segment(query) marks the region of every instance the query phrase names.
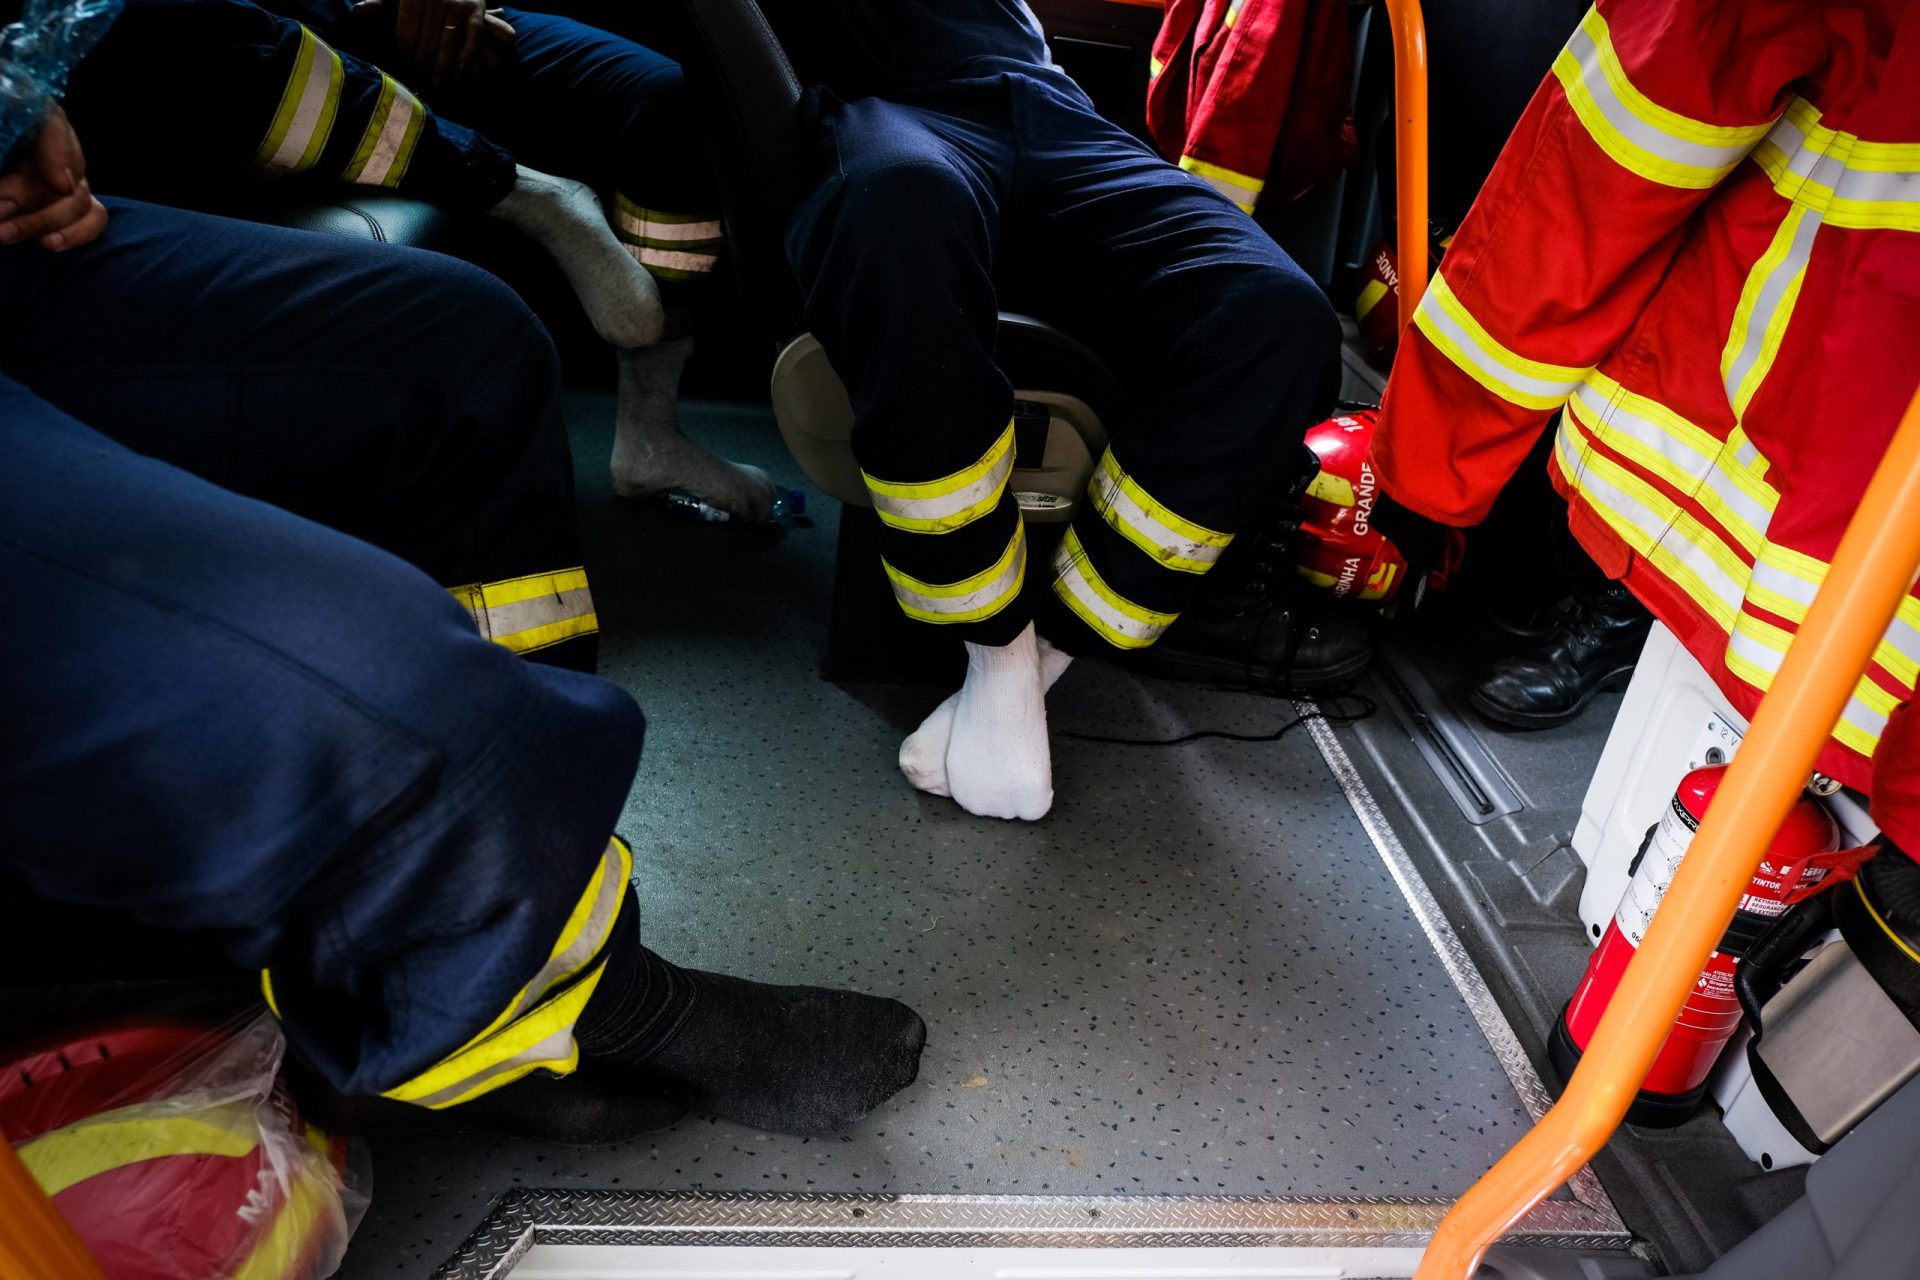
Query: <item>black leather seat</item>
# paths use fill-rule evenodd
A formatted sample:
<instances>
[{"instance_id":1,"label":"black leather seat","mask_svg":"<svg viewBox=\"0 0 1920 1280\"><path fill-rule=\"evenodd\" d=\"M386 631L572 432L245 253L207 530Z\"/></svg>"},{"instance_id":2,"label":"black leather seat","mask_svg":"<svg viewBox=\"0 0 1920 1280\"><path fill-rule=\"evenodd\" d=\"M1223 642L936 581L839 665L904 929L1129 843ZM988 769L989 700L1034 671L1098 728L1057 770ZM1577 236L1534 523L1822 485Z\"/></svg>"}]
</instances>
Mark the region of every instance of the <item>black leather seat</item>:
<instances>
[{"instance_id":1,"label":"black leather seat","mask_svg":"<svg viewBox=\"0 0 1920 1280\"><path fill-rule=\"evenodd\" d=\"M510 284L543 320L572 367L589 368L604 377L606 345L598 338L567 281L549 255L534 242L485 216L451 214L428 202L376 189L344 188L321 195L292 195L265 186L230 194L204 208L206 212L292 228L440 252L476 264Z\"/></svg>"}]
</instances>

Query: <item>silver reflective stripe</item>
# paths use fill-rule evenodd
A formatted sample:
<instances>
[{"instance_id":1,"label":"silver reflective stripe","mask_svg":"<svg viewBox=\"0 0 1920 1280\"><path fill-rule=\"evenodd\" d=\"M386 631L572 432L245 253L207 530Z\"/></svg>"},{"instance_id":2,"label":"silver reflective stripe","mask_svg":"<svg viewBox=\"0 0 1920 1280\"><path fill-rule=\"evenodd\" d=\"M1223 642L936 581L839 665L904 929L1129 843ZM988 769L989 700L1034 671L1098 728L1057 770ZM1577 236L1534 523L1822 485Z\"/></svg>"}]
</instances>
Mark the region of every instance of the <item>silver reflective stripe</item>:
<instances>
[{"instance_id":1,"label":"silver reflective stripe","mask_svg":"<svg viewBox=\"0 0 1920 1280\"><path fill-rule=\"evenodd\" d=\"M1736 316L1736 327L1744 322L1744 332L1738 333L1739 343L1724 366L1723 382L1736 417L1742 416L1760 380L1754 374L1764 374L1763 359L1769 359L1770 350L1777 351L1780 336L1777 331L1769 341L1769 331L1777 322L1784 326L1808 262L1821 221L1818 213L1798 205L1789 208L1780 233L1788 237L1784 252L1768 268L1765 255L1753 270L1765 273L1755 290L1751 276Z\"/></svg>"},{"instance_id":2,"label":"silver reflective stripe","mask_svg":"<svg viewBox=\"0 0 1920 1280\"><path fill-rule=\"evenodd\" d=\"M1673 525L1636 498L1603 477L1596 468L1586 466L1577 454L1570 424L1564 421L1555 444L1563 472L1602 514L1610 514L1629 525L1638 536L1624 539L1639 553L1650 556L1657 550L1668 554L1697 579L1700 585L1721 607L1720 625L1729 626L1744 599L1743 585L1733 579L1712 555L1676 530ZM1705 609L1708 602L1687 591Z\"/></svg>"},{"instance_id":3,"label":"silver reflective stripe","mask_svg":"<svg viewBox=\"0 0 1920 1280\"><path fill-rule=\"evenodd\" d=\"M904 497L869 486L869 493L875 508L887 523L904 522L896 527L909 527L924 532L948 532L991 513L1013 468L1014 453L1010 436L1004 436L996 447L998 453L984 473L953 491L930 497Z\"/></svg>"},{"instance_id":4,"label":"silver reflective stripe","mask_svg":"<svg viewBox=\"0 0 1920 1280\"><path fill-rule=\"evenodd\" d=\"M1803 608L1810 607L1819 589L1819 585L1768 563L1764 551L1753 567L1752 583L1755 588L1775 594L1795 602Z\"/></svg>"},{"instance_id":5,"label":"silver reflective stripe","mask_svg":"<svg viewBox=\"0 0 1920 1280\"><path fill-rule=\"evenodd\" d=\"M337 55L324 43L309 35L314 45L305 83L301 87L297 106L279 146L266 162L266 167L277 172L292 171L299 168L323 121L330 122L335 105L333 80L337 65Z\"/></svg>"},{"instance_id":6,"label":"silver reflective stripe","mask_svg":"<svg viewBox=\"0 0 1920 1280\"><path fill-rule=\"evenodd\" d=\"M1257 203L1259 192L1228 179L1216 173L1202 171L1195 174L1221 194L1243 209L1248 209Z\"/></svg>"},{"instance_id":7,"label":"silver reflective stripe","mask_svg":"<svg viewBox=\"0 0 1920 1280\"><path fill-rule=\"evenodd\" d=\"M630 252L642 266L700 274L711 272L717 264L717 256L713 254L663 250L643 245L628 245Z\"/></svg>"},{"instance_id":8,"label":"silver reflective stripe","mask_svg":"<svg viewBox=\"0 0 1920 1280\"><path fill-rule=\"evenodd\" d=\"M1784 656L1736 626L1728 641L1728 651L1767 673L1768 681L1759 686L1764 690L1770 683L1771 677L1777 673Z\"/></svg>"},{"instance_id":9,"label":"silver reflective stripe","mask_svg":"<svg viewBox=\"0 0 1920 1280\"><path fill-rule=\"evenodd\" d=\"M1882 642L1892 654L1880 654L1880 664L1897 679L1909 687L1920 677L1920 629L1908 616L1908 612L1915 612L1908 596L1908 603L1901 604L1901 614L1895 617ZM1886 662L1890 655L1896 662Z\"/></svg>"},{"instance_id":10,"label":"silver reflective stripe","mask_svg":"<svg viewBox=\"0 0 1920 1280\"><path fill-rule=\"evenodd\" d=\"M1892 204L1920 202L1920 170L1909 168L1871 168L1854 166L1847 152L1858 139L1835 139L1832 131L1822 128L1823 139L1817 147L1794 117L1797 111L1788 111L1769 132L1766 141L1785 158L1775 176L1776 187L1791 198L1797 198L1786 175L1824 190L1805 193L1806 200L1820 210L1834 201ZM1796 109L1817 115L1811 104L1796 103Z\"/></svg>"},{"instance_id":11,"label":"silver reflective stripe","mask_svg":"<svg viewBox=\"0 0 1920 1280\"><path fill-rule=\"evenodd\" d=\"M1109 524L1165 567L1185 572L1204 572L1219 559L1225 548L1221 543L1198 540L1171 527L1142 505L1130 492L1109 452L1100 467L1096 469L1090 488L1095 507Z\"/></svg>"},{"instance_id":12,"label":"silver reflective stripe","mask_svg":"<svg viewBox=\"0 0 1920 1280\"><path fill-rule=\"evenodd\" d=\"M1452 349L1463 355L1482 372L1496 381L1532 396L1548 400L1563 400L1581 383L1585 370L1578 376L1564 380L1547 380L1528 374L1508 363L1494 360L1481 347L1476 337L1456 320L1447 308L1439 305L1429 306L1423 304L1418 314L1423 325L1431 325L1449 340ZM1433 299L1433 293L1429 292L1428 299Z\"/></svg>"},{"instance_id":13,"label":"silver reflective stripe","mask_svg":"<svg viewBox=\"0 0 1920 1280\"><path fill-rule=\"evenodd\" d=\"M484 636L498 640L561 622L580 618L595 612L590 588L583 586L573 589L506 604L486 606L484 619L479 621Z\"/></svg>"},{"instance_id":14,"label":"silver reflective stripe","mask_svg":"<svg viewBox=\"0 0 1920 1280\"><path fill-rule=\"evenodd\" d=\"M1785 653L1757 638L1746 629L1749 620L1744 614L1729 636L1728 652L1760 671L1762 677L1757 680L1742 676L1764 692L1769 689L1785 660ZM1847 728L1866 739L1876 740L1884 733L1890 715L1869 704L1855 692L1846 704L1834 736L1845 738ZM1872 755L1869 745L1861 754ZM1849 743L1859 750L1861 745Z\"/></svg>"},{"instance_id":15,"label":"silver reflective stripe","mask_svg":"<svg viewBox=\"0 0 1920 1280\"><path fill-rule=\"evenodd\" d=\"M950 588L922 582L903 573L883 561L897 601L905 612L919 620L941 623L976 621L997 613L1017 595L1024 581L1027 549L1021 526L1017 524L1009 551L998 563L999 571L989 576L981 575Z\"/></svg>"},{"instance_id":16,"label":"silver reflective stripe","mask_svg":"<svg viewBox=\"0 0 1920 1280\"><path fill-rule=\"evenodd\" d=\"M1704 483L1717 499L1736 517L1746 525L1744 529L1730 530L1745 543L1764 538L1770 526L1773 512L1736 483L1723 468L1716 466L1708 472ZM1749 545L1749 552L1758 549Z\"/></svg>"},{"instance_id":17,"label":"silver reflective stripe","mask_svg":"<svg viewBox=\"0 0 1920 1280\"><path fill-rule=\"evenodd\" d=\"M1669 163L1707 171L1725 171L1740 161L1751 150L1751 140L1726 144L1711 144L1688 139L1645 121L1623 101L1606 70L1601 48L1589 30L1589 24L1583 23L1571 36L1565 49L1578 63L1578 83L1614 133L1649 154Z\"/></svg>"},{"instance_id":18,"label":"silver reflective stripe","mask_svg":"<svg viewBox=\"0 0 1920 1280\"><path fill-rule=\"evenodd\" d=\"M1152 644L1178 616L1158 613L1136 606L1124 609L1087 560L1075 534L1071 530L1055 552L1053 566L1056 577L1052 588L1103 638L1119 648L1139 648Z\"/></svg>"},{"instance_id":19,"label":"silver reflective stripe","mask_svg":"<svg viewBox=\"0 0 1920 1280\"><path fill-rule=\"evenodd\" d=\"M722 237L722 224L716 220L680 223L666 222L636 216L622 209L616 211L616 218L620 226L630 234L654 240L677 241L700 241L715 240Z\"/></svg>"},{"instance_id":20,"label":"silver reflective stripe","mask_svg":"<svg viewBox=\"0 0 1920 1280\"><path fill-rule=\"evenodd\" d=\"M570 945L550 959L525 987L505 1016L507 1021L518 1019L545 997L554 986L574 976L598 955L624 902L626 886L622 878L626 863L618 849L610 841L592 889L594 895L591 913Z\"/></svg>"},{"instance_id":21,"label":"silver reflective stripe","mask_svg":"<svg viewBox=\"0 0 1920 1280\"><path fill-rule=\"evenodd\" d=\"M534 1044L508 1057L490 1064L437 1091L418 1098L405 1099L411 1104L433 1109L446 1107L474 1094L490 1081L508 1073L527 1069L532 1065L566 1061L575 1053L572 1022Z\"/></svg>"},{"instance_id":22,"label":"silver reflective stripe","mask_svg":"<svg viewBox=\"0 0 1920 1280\"><path fill-rule=\"evenodd\" d=\"M380 133L366 164L358 175L350 175L348 180L366 185L385 185L407 140L418 106L410 93L396 84Z\"/></svg>"},{"instance_id":23,"label":"silver reflective stripe","mask_svg":"<svg viewBox=\"0 0 1920 1280\"><path fill-rule=\"evenodd\" d=\"M1620 400L1611 398L1590 383L1583 383L1574 391L1574 397L1603 432L1621 432L1664 458L1676 469L1696 483L1711 474L1717 454L1705 454L1659 424L1635 412Z\"/></svg>"}]
</instances>

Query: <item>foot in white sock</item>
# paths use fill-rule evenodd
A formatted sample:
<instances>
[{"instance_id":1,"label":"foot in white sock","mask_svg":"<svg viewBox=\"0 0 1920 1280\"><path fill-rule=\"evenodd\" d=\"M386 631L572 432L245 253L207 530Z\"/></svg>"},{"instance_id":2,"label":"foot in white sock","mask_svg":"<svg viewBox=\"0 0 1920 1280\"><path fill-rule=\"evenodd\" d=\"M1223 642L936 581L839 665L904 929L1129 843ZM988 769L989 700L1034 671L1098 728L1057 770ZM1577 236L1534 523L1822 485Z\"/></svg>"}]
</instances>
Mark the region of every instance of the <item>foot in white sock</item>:
<instances>
[{"instance_id":1,"label":"foot in white sock","mask_svg":"<svg viewBox=\"0 0 1920 1280\"><path fill-rule=\"evenodd\" d=\"M659 340L665 318L658 288L650 273L621 245L609 226L597 195L585 184L517 166L515 186L487 212L537 241L553 256L581 301L598 335L618 349L645 347Z\"/></svg>"},{"instance_id":2,"label":"foot in white sock","mask_svg":"<svg viewBox=\"0 0 1920 1280\"><path fill-rule=\"evenodd\" d=\"M619 374L615 434L611 463L614 490L623 497L645 497L670 488L684 488L743 522L763 522L772 518L775 488L764 470L721 458L682 434L676 417L680 375L691 350L692 339L679 339L644 349L618 352Z\"/></svg>"},{"instance_id":3,"label":"foot in white sock","mask_svg":"<svg viewBox=\"0 0 1920 1280\"><path fill-rule=\"evenodd\" d=\"M947 756L962 692L956 691L937 706L914 732L903 741L897 761L902 773L915 788L942 797L952 796L947 774ZM1073 660L1072 655L1057 648L1044 637L1036 637L1043 693L1051 690Z\"/></svg>"},{"instance_id":4,"label":"foot in white sock","mask_svg":"<svg viewBox=\"0 0 1920 1280\"><path fill-rule=\"evenodd\" d=\"M1038 646L1031 624L1008 645L997 647L967 643L968 673L954 703L945 759L947 794L971 814L1009 819L1037 820L1049 810L1052 800L1051 765Z\"/></svg>"}]
</instances>

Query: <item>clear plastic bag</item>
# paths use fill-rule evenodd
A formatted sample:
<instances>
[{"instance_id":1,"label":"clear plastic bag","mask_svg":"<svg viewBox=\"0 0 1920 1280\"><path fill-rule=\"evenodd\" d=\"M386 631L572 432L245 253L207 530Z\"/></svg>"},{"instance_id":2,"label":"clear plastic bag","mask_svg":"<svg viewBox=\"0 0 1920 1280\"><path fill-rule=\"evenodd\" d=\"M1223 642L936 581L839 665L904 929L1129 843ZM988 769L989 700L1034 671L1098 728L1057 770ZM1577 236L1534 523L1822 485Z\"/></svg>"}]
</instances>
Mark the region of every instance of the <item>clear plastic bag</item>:
<instances>
[{"instance_id":1,"label":"clear plastic bag","mask_svg":"<svg viewBox=\"0 0 1920 1280\"><path fill-rule=\"evenodd\" d=\"M279 1072L285 1044L275 1020L263 1012L221 1025L162 1019L125 1019L7 1053L0 1065L0 1128L111 1280L324 1280L336 1270L369 1199L364 1155L304 1122Z\"/></svg>"},{"instance_id":2,"label":"clear plastic bag","mask_svg":"<svg viewBox=\"0 0 1920 1280\"><path fill-rule=\"evenodd\" d=\"M112 23L122 7L122 0L26 0L21 19L0 29L0 161L5 161L22 139L31 134L48 109L64 93L69 73Z\"/></svg>"}]
</instances>

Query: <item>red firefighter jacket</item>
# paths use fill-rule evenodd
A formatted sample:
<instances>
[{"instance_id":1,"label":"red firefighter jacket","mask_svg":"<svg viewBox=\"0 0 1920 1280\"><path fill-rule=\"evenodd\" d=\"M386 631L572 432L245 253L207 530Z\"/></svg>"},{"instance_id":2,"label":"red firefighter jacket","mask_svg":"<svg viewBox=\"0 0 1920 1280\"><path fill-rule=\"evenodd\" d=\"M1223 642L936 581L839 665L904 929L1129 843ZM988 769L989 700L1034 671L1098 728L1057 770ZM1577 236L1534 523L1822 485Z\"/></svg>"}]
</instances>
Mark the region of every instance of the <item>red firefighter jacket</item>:
<instances>
[{"instance_id":1,"label":"red firefighter jacket","mask_svg":"<svg viewBox=\"0 0 1920 1280\"><path fill-rule=\"evenodd\" d=\"M1386 491L1409 508L1455 526L1478 522L1548 421L1559 414L1551 471L1581 542L1611 576L1623 579L1709 671L1735 706L1749 715L1772 680L1920 375L1920 6L1897 0L1602 0L1583 20L1529 105L1424 299L1387 388L1376 459ZM1907 598L1823 754L1820 769L1862 790L1894 707L1912 697L1920 661L1920 598ZM1920 771L1920 760L1896 760L1881 773Z\"/></svg>"},{"instance_id":2,"label":"red firefighter jacket","mask_svg":"<svg viewBox=\"0 0 1920 1280\"><path fill-rule=\"evenodd\" d=\"M1153 49L1147 108L1149 129L1164 156L1208 182L1249 213L1272 178L1278 199L1289 200L1349 163L1355 143L1349 106L1353 53L1344 0L1167 0L1164 19Z\"/></svg>"}]
</instances>

